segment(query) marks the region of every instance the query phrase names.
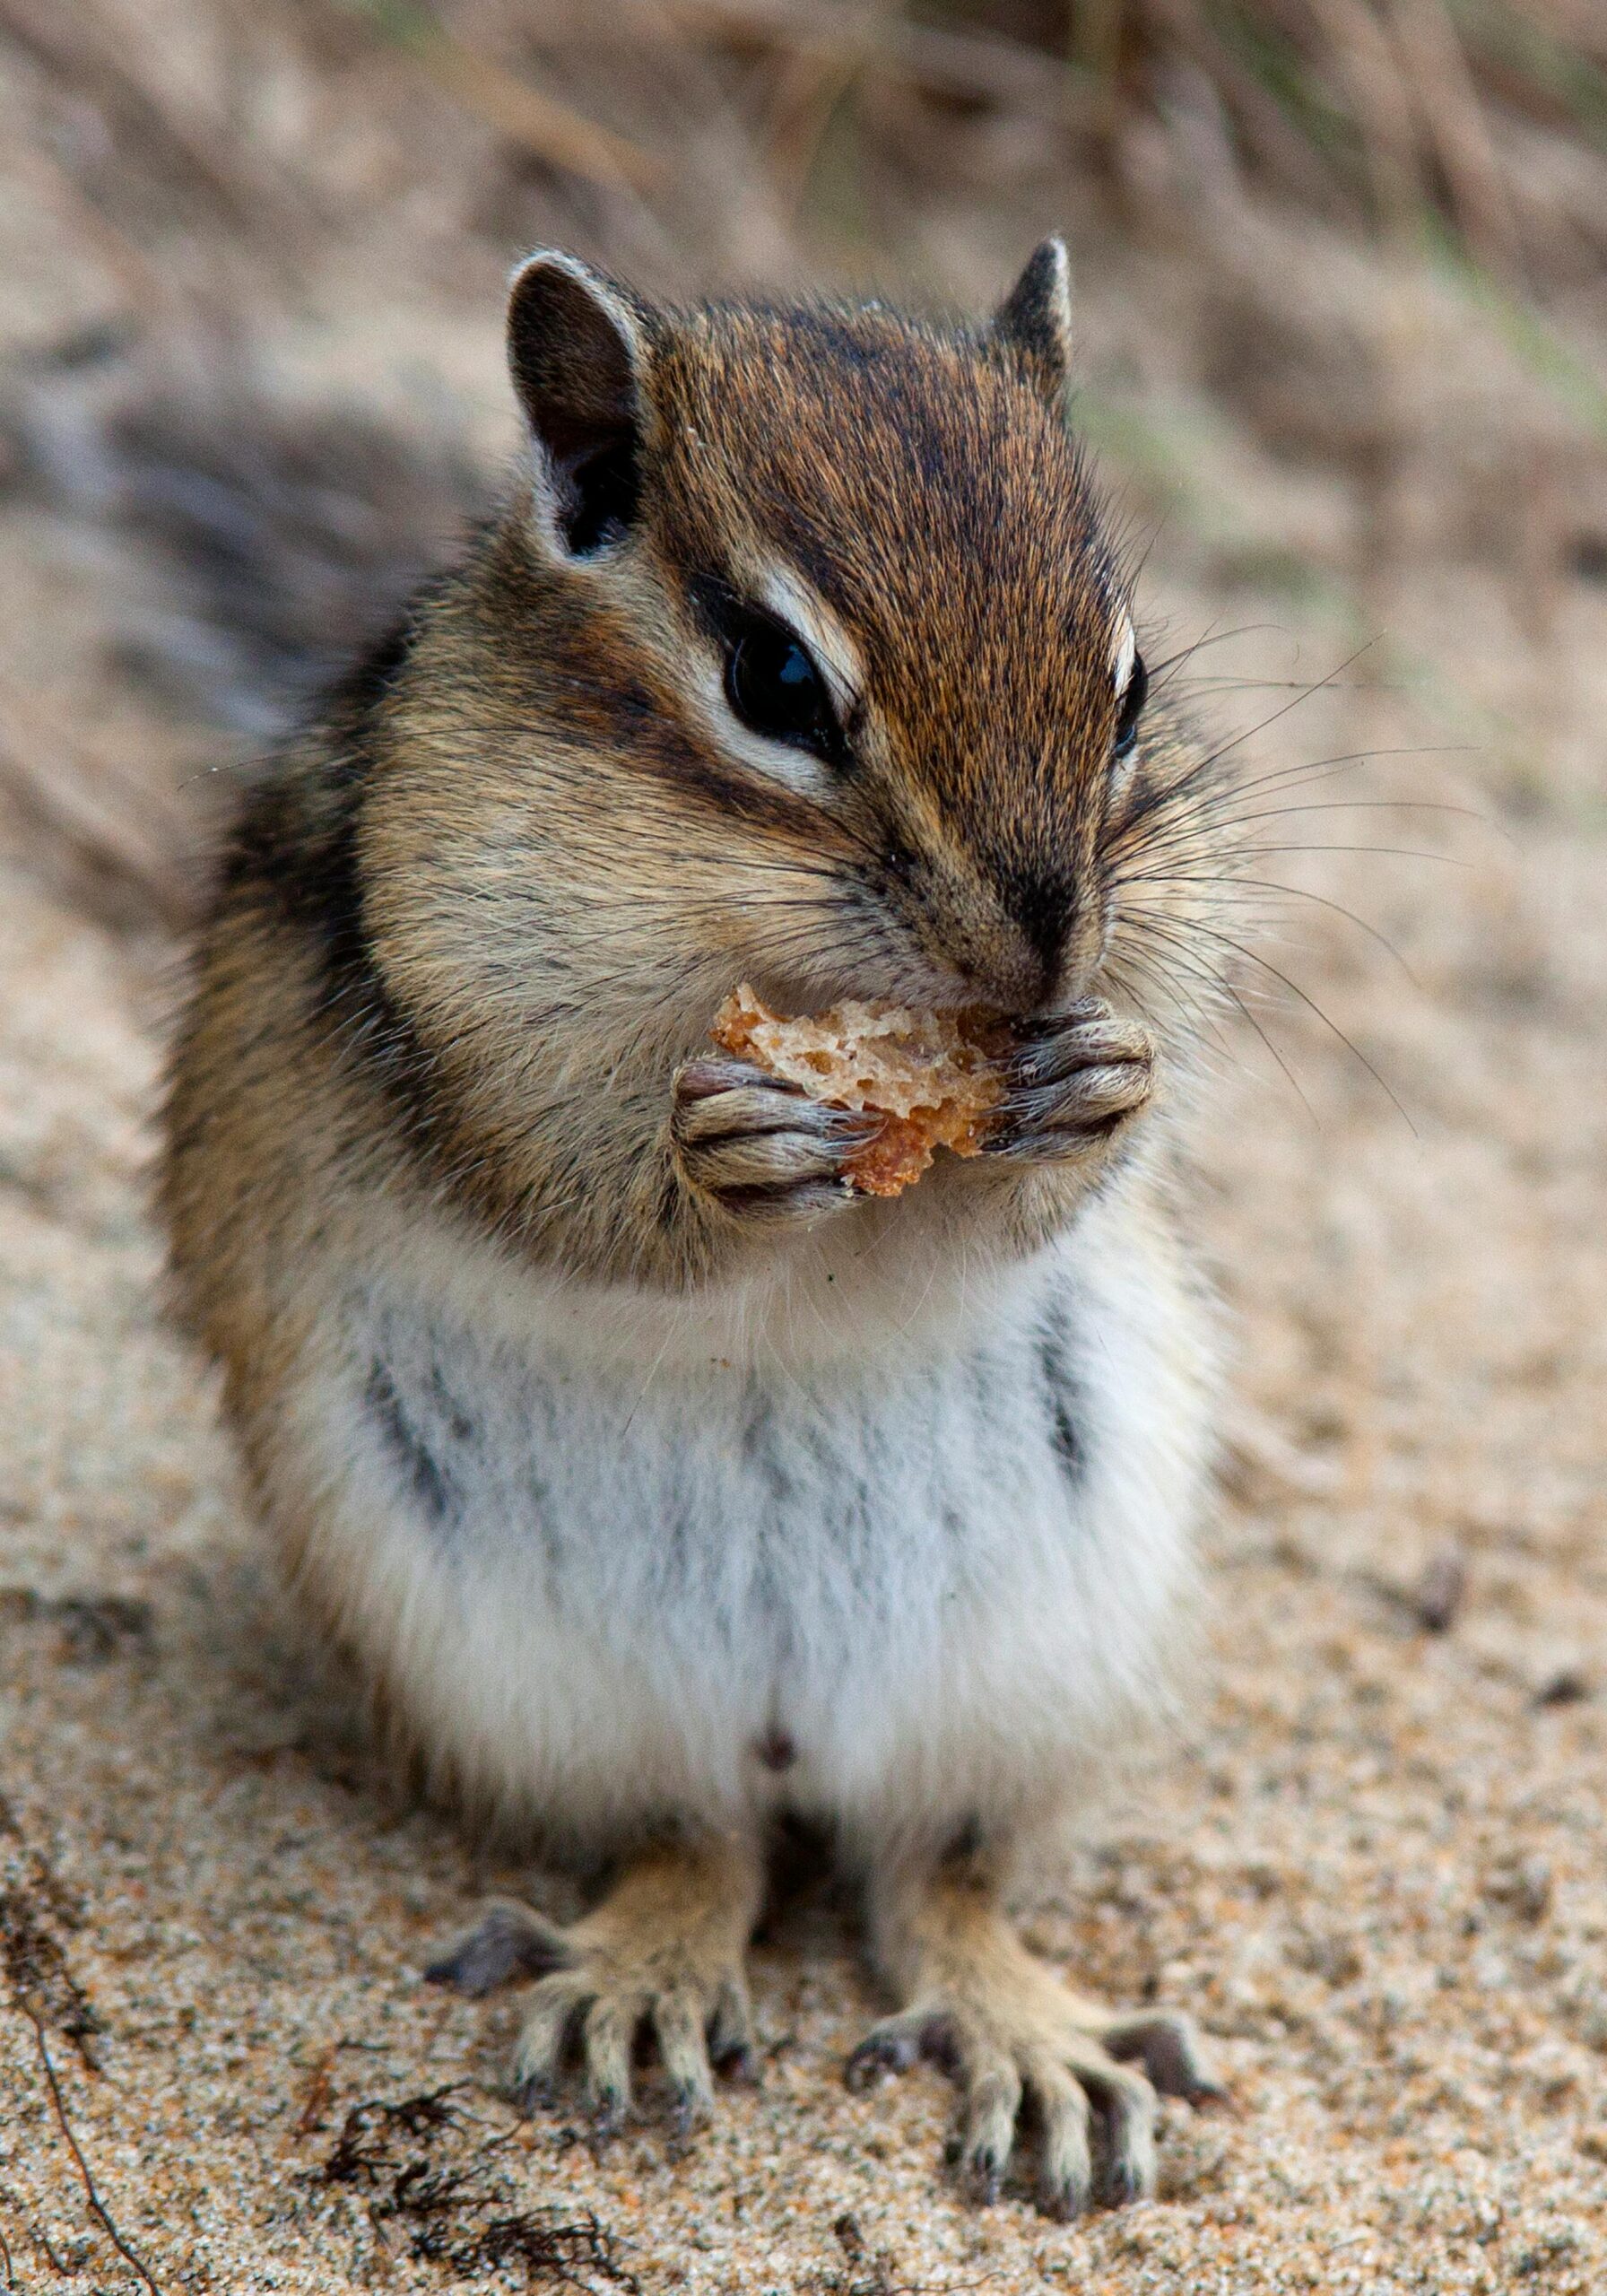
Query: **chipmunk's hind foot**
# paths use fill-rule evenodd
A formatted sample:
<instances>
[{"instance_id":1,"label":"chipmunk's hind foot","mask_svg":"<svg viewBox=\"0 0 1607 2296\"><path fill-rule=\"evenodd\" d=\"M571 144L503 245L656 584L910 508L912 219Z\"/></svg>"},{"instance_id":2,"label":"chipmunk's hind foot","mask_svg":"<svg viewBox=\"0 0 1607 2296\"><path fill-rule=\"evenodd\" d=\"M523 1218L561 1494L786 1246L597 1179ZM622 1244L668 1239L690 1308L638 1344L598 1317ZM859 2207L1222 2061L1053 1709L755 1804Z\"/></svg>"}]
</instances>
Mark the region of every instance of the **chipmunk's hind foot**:
<instances>
[{"instance_id":1,"label":"chipmunk's hind foot","mask_svg":"<svg viewBox=\"0 0 1607 2296\"><path fill-rule=\"evenodd\" d=\"M1148 2197L1155 2188L1155 2125L1158 2092L1201 2103L1223 2094L1204 2071L1190 2020L1164 2012L1136 2018L1103 2018L1090 2005L1063 1990L1060 2002L1033 2018L989 2017L985 2009L930 2001L878 2022L855 2051L846 2070L850 2086L864 2088L883 2072L902 2072L923 2057L940 2065L956 2079L961 2092L960 2118L945 2154L962 2192L981 2205L996 2201L1023 2131L1036 2138L1036 2197L1044 2213L1065 2222L1081 2214L1095 2194L1093 2122L1098 2110L1106 2135L1102 2198L1114 2206Z\"/></svg>"},{"instance_id":2,"label":"chipmunk's hind foot","mask_svg":"<svg viewBox=\"0 0 1607 2296\"><path fill-rule=\"evenodd\" d=\"M983 2205L997 2199L1024 2130L1037 2142L1036 2198L1045 2213L1064 2221L1081 2214L1095 2194L1095 2114L1104 2128L1101 2196L1116 2206L1146 2197L1155 2190L1158 2093L1203 2102L1223 2093L1204 2068L1192 2022L1168 2010L1116 2014L1073 1993L1023 1944L974 1875L942 1875L904 1911L905 1937L893 1958L911 1980L908 2005L874 2026L849 2059L845 2077L856 2089L927 2057L949 2071L960 2089L960 2116L947 2156L962 2191Z\"/></svg>"},{"instance_id":3,"label":"chipmunk's hind foot","mask_svg":"<svg viewBox=\"0 0 1607 2296\"><path fill-rule=\"evenodd\" d=\"M536 1979L515 2058L513 2085L520 2102L531 2109L558 2095L567 2066L578 2057L585 2101L600 2133L611 2134L628 2120L633 2106L632 2061L641 2042L652 2042L669 2083L676 2126L688 2133L713 2112L715 2071L751 2078L757 2063L743 1959L760 1901L760 1861L746 1850L722 1844L656 1848L628 1867L601 1905L568 1927L510 1900L492 1900L478 1922L425 1971L428 1978L477 1995L517 1976Z\"/></svg>"}]
</instances>

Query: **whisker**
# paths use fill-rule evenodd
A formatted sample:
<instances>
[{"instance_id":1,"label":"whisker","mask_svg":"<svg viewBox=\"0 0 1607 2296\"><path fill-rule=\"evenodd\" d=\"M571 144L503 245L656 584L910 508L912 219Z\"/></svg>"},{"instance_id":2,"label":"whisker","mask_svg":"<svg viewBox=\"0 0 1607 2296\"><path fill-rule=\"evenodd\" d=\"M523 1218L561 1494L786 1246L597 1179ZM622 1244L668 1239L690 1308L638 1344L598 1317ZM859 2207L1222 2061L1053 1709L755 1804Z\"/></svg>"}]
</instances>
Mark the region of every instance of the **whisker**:
<instances>
[{"instance_id":1,"label":"whisker","mask_svg":"<svg viewBox=\"0 0 1607 2296\"><path fill-rule=\"evenodd\" d=\"M1117 849L1142 835L1148 851L1155 851L1229 824L1227 809L1258 793L1268 795L1281 787L1310 782L1376 759L1439 754L1442 751L1426 744L1335 754L1224 783L1210 770L1212 760L1199 760L1172 779L1148 789L1114 839ZM1436 801L1400 801L1403 806L1418 802L1431 810ZM1177 817L1167 823L1168 813Z\"/></svg>"},{"instance_id":2,"label":"whisker","mask_svg":"<svg viewBox=\"0 0 1607 2296\"><path fill-rule=\"evenodd\" d=\"M1260 690L1294 690L1305 688L1307 681L1206 673L1188 680L1190 686L1212 686L1229 689ZM1400 686L1375 680L1345 680L1337 678L1330 682L1330 690L1371 693L1397 693L1405 690Z\"/></svg>"},{"instance_id":3,"label":"whisker","mask_svg":"<svg viewBox=\"0 0 1607 2296\"><path fill-rule=\"evenodd\" d=\"M1217 877L1207 873L1180 874L1147 880L1154 883L1182 883L1208 884L1220 891L1230 891L1239 886L1278 896L1290 896L1307 900L1348 920L1392 957L1415 989L1421 991L1422 984L1402 952L1381 931L1341 902L1307 889L1278 882L1241 878L1235 874Z\"/></svg>"},{"instance_id":4,"label":"whisker","mask_svg":"<svg viewBox=\"0 0 1607 2296\"><path fill-rule=\"evenodd\" d=\"M1253 813L1219 817L1218 827L1239 827L1263 821L1284 819L1306 814L1361 810L1420 810L1477 820L1484 818L1473 808L1434 801L1367 799L1331 801L1280 807Z\"/></svg>"},{"instance_id":5,"label":"whisker","mask_svg":"<svg viewBox=\"0 0 1607 2296\"><path fill-rule=\"evenodd\" d=\"M1277 630L1280 625L1269 624L1241 625L1229 631L1220 631L1209 624L1206 632L1189 645L1154 665L1150 673L1152 679L1160 679L1180 665L1186 663L1200 651L1230 641L1238 637Z\"/></svg>"},{"instance_id":6,"label":"whisker","mask_svg":"<svg viewBox=\"0 0 1607 2296\"><path fill-rule=\"evenodd\" d=\"M1177 809L1177 817L1168 822L1162 805L1157 804L1137 821L1125 824L1110 844L1116 857L1136 846L1144 860L1169 857L1181 852L1192 857L1206 840L1229 830L1303 813L1338 810L1420 810L1448 813L1481 822L1486 818L1472 809L1426 801L1336 801L1333 804L1267 808L1235 815L1225 809L1234 799L1248 792L1234 789L1190 800ZM1162 815L1158 827L1152 816Z\"/></svg>"},{"instance_id":7,"label":"whisker","mask_svg":"<svg viewBox=\"0 0 1607 2296\"><path fill-rule=\"evenodd\" d=\"M1337 754L1271 769L1261 774L1235 778L1227 782L1207 777L1205 760L1197 762L1171 782L1159 786L1151 811L1159 811L1167 803L1186 800L1195 805L1199 818L1216 818L1222 807L1258 794L1269 794L1281 787L1307 783L1376 760L1443 754L1454 746L1412 745Z\"/></svg>"},{"instance_id":8,"label":"whisker","mask_svg":"<svg viewBox=\"0 0 1607 2296\"><path fill-rule=\"evenodd\" d=\"M1194 952L1169 928L1169 920L1162 921L1157 913L1134 909L1128 914L1145 917L1147 933L1164 942L1172 942L1176 952L1174 961L1188 961L1189 968L1208 981L1212 994L1223 996L1233 1004L1265 1048L1313 1122L1320 1127L1316 1110L1281 1051L1232 982L1224 975L1211 975L1199 966Z\"/></svg>"},{"instance_id":9,"label":"whisker","mask_svg":"<svg viewBox=\"0 0 1607 2296\"><path fill-rule=\"evenodd\" d=\"M1468 870L1474 865L1464 857L1415 848L1402 848L1370 843L1340 844L1304 839L1284 843L1247 842L1229 848L1225 858L1227 864L1278 855L1365 853L1435 862ZM1142 851L1130 857L1149 862L1169 863L1177 859L1192 860L1201 857L1203 837L1179 830L1177 834L1149 840ZM1112 883L1138 883L1155 878L1153 869L1118 866L1112 875ZM1258 817L1270 820L1281 817L1275 813Z\"/></svg>"},{"instance_id":10,"label":"whisker","mask_svg":"<svg viewBox=\"0 0 1607 2296\"><path fill-rule=\"evenodd\" d=\"M1268 790L1286 782L1297 782L1381 760L1472 753L1472 744L1412 744L1375 748L1267 769L1264 773L1233 778L1222 794L1240 796ZM1221 787L1212 784L1212 796Z\"/></svg>"},{"instance_id":11,"label":"whisker","mask_svg":"<svg viewBox=\"0 0 1607 2296\"><path fill-rule=\"evenodd\" d=\"M1315 682L1257 723L1220 746L1201 761L1201 770L1208 770L1281 720L1303 702L1321 691L1377 643L1377 639L1368 639L1326 676Z\"/></svg>"},{"instance_id":12,"label":"whisker","mask_svg":"<svg viewBox=\"0 0 1607 2296\"><path fill-rule=\"evenodd\" d=\"M1345 1047L1386 1095L1415 1138L1419 1137L1417 1127L1393 1089L1376 1066L1346 1033L1299 983L1264 959L1212 926L1193 919L1190 929L1202 932L1246 961L1260 967L1303 1003Z\"/></svg>"},{"instance_id":13,"label":"whisker","mask_svg":"<svg viewBox=\"0 0 1607 2296\"><path fill-rule=\"evenodd\" d=\"M1185 1013L1192 1025L1205 1038L1218 1062L1231 1066L1242 1067L1200 996L1185 995L1174 979L1161 973L1160 984L1173 1008ZM1107 963L1104 978L1112 987L1130 1003L1139 1018L1153 1028L1161 1026L1160 1016L1151 1009L1133 970L1119 960ZM1211 1000L1215 1003L1218 992L1213 984Z\"/></svg>"},{"instance_id":14,"label":"whisker","mask_svg":"<svg viewBox=\"0 0 1607 2296\"><path fill-rule=\"evenodd\" d=\"M1280 855L1322 854L1374 855L1382 857L1397 857L1439 864L1465 870L1473 868L1473 863L1460 857L1411 848L1402 848L1368 844L1319 844L1300 842L1278 845L1251 845L1241 849L1245 857L1268 857Z\"/></svg>"}]
</instances>

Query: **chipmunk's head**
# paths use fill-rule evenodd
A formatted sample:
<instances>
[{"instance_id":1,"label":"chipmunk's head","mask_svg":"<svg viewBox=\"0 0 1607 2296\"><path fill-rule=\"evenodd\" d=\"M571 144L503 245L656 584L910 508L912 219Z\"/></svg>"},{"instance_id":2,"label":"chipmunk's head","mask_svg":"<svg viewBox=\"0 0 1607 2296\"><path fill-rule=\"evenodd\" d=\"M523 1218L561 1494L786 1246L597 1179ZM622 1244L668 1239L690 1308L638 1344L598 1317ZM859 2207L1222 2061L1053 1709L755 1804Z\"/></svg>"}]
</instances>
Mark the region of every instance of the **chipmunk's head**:
<instances>
[{"instance_id":1,"label":"chipmunk's head","mask_svg":"<svg viewBox=\"0 0 1607 2296\"><path fill-rule=\"evenodd\" d=\"M593 903L621 905L608 952L611 979L644 964L662 993L708 1007L744 976L785 1004L864 995L1023 1014L1056 1009L1087 992L1116 929L1123 831L1145 804L1145 677L1123 576L1066 417L1071 317L1065 249L1049 239L986 324L941 328L865 306L655 308L566 255L533 256L515 276L508 314L509 362L529 431L528 474L489 565L497 640L478 677L516 740L521 691L542 733L548 825Z\"/></svg>"}]
</instances>

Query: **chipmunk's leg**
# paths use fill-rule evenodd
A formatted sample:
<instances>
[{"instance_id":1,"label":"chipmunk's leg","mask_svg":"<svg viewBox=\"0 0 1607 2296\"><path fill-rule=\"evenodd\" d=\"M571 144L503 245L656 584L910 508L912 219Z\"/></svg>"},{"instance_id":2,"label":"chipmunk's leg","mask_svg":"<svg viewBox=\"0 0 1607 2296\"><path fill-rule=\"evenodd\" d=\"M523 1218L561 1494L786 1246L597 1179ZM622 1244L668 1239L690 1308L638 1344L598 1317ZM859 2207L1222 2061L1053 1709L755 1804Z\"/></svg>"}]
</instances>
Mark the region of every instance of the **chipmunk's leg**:
<instances>
[{"instance_id":1,"label":"chipmunk's leg","mask_svg":"<svg viewBox=\"0 0 1607 2296\"><path fill-rule=\"evenodd\" d=\"M630 2057L638 2032L651 2031L673 2093L677 2118L687 2126L706 2118L713 2106L712 2066L751 2076L754 2062L743 1961L761 1894L762 1867L759 1850L747 1841L708 1838L656 1845L628 1864L604 1900L581 1920L564 1927L511 1900L493 1900L476 1925L425 1972L430 1979L477 1995L514 1976L537 1979L516 2056L515 2082L522 2100L531 2105L552 2093L570 2040L578 2040L586 2099L604 2128L619 2126L630 2109Z\"/></svg>"},{"instance_id":2,"label":"chipmunk's leg","mask_svg":"<svg viewBox=\"0 0 1607 2296\"><path fill-rule=\"evenodd\" d=\"M1118 2014L1072 1992L1022 1942L1002 1911L996 1874L986 1857L967 1852L925 1866L907 1866L873 1887L872 1935L879 1962L904 2005L873 2028L847 2062L849 2085L864 2087L882 2071L904 2071L925 2055L951 2071L961 2091L961 2119L952 2156L962 2187L983 2203L995 2199L1024 2114L1038 2133L1038 2203L1047 2213L1069 2220L1085 2206L1093 2183L1090 2129L1094 2108L1103 2115L1108 2136L1108 2196L1119 2204L1152 2192L1157 2091L1199 2100L1222 2093L1203 2070L1189 2021L1167 2011Z\"/></svg>"}]
</instances>

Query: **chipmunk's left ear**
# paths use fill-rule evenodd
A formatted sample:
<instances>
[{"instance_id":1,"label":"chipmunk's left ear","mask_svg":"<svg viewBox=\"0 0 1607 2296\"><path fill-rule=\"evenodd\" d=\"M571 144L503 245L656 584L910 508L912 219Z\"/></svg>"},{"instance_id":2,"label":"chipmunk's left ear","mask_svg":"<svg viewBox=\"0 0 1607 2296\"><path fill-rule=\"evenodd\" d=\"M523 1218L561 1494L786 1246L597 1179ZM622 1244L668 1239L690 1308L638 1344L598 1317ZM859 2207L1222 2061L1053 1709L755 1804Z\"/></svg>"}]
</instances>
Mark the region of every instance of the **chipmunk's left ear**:
<instances>
[{"instance_id":1,"label":"chipmunk's left ear","mask_svg":"<svg viewBox=\"0 0 1607 2296\"><path fill-rule=\"evenodd\" d=\"M991 331L995 337L1027 355L1057 396L1069 384L1072 358L1072 317L1070 262L1064 239L1055 235L1038 244L1017 282L993 317Z\"/></svg>"}]
</instances>

